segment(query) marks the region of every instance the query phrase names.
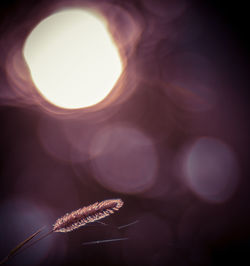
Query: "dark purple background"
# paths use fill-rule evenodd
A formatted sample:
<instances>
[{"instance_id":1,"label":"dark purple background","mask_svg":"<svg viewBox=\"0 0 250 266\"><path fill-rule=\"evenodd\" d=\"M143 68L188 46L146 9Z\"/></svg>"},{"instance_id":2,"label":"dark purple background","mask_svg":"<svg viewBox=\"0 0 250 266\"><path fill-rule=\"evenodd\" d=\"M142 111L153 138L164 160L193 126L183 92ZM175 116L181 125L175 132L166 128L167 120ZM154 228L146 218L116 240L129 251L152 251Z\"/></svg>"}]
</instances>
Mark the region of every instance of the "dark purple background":
<instances>
[{"instance_id":1,"label":"dark purple background","mask_svg":"<svg viewBox=\"0 0 250 266\"><path fill-rule=\"evenodd\" d=\"M79 167L80 175L86 177L83 183L76 174L71 163L53 157L46 153L39 139L38 130L40 119L47 119L50 115L35 105L14 104L14 101L0 101L0 172L1 202L0 223L1 227L0 248L1 257L5 256L9 250L44 224L49 225L66 212L101 200L120 197L126 203L119 213L105 220L109 226L90 226L71 233L54 235L16 257L7 265L225 265L230 263L238 265L249 263L250 236L249 143L249 112L248 108L249 70L249 46L247 21L248 17L246 4L241 1L234 3L219 4L215 1L187 1L189 7L170 24L166 33L162 31L148 51L149 41L146 30L132 59L137 65L145 79L138 87L131 97L117 108L110 107L111 116L107 117L104 123L121 122L134 124L155 141L160 163L158 174L161 179L167 177L168 191L160 197L143 194L132 195L112 192L95 181L90 170L87 162ZM237 154L240 171L240 181L235 194L225 203L213 204L203 201L187 190L182 190L183 185L169 169L176 155L188 140L202 135L207 135L219 138L229 144ZM205 56L213 62L217 76L215 85L217 96L217 107L201 112L183 109L165 94L165 90L157 83L149 82L148 73L152 73L153 77L157 77L169 56L168 49L172 51L191 51ZM39 8L44 8L54 1L2 1L0 11L0 36L2 40L0 54L0 93L6 92L9 86L5 72L5 62L9 47L3 45L5 36L19 25L29 20ZM129 6L144 18L145 24L149 23L150 11L142 1L128 0L125 6ZM82 246L82 242L129 236L129 241L89 246ZM37 207L37 216L26 221L22 211L27 210L32 213ZM157 1L153 5L159 5L164 13L164 6L172 6L174 1ZM122 230L117 230L116 226L132 222L139 219L137 224ZM30 177L21 178L27 167L30 172ZM165 158L169 159L169 168L164 167ZM178 32L178 38L172 38L172 32ZM120 5L125 1L108 1ZM74 123L86 121L78 117ZM16 38L22 38L26 33L21 33ZM167 23L163 14L162 23ZM45 251L48 246L51 252ZM10 206L5 204L11 200Z\"/></svg>"}]
</instances>

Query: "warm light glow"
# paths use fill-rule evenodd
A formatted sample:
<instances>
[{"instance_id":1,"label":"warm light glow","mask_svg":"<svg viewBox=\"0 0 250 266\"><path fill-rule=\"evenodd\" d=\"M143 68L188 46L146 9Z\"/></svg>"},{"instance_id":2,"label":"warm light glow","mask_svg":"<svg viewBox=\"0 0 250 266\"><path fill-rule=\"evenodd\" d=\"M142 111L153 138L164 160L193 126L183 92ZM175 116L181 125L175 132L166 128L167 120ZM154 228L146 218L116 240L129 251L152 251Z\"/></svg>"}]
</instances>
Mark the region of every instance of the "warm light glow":
<instances>
[{"instance_id":1,"label":"warm light glow","mask_svg":"<svg viewBox=\"0 0 250 266\"><path fill-rule=\"evenodd\" d=\"M50 102L56 106L69 109L73 109L92 106L103 100L111 91L118 79L122 71L122 62L118 50L111 37L103 20L92 12L79 9L70 9L58 12L48 17L38 24L30 34L25 43L23 51L24 56L30 70L33 81L40 93Z\"/></svg>"}]
</instances>

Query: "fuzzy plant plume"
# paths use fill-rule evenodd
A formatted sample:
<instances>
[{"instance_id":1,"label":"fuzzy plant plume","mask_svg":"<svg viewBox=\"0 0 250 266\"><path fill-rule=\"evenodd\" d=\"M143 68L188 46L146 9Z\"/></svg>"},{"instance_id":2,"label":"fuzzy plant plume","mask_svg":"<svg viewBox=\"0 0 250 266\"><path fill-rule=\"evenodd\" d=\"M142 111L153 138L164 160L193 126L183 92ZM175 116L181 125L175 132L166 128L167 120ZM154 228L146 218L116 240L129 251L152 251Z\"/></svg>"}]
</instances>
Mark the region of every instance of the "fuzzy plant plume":
<instances>
[{"instance_id":1,"label":"fuzzy plant plume","mask_svg":"<svg viewBox=\"0 0 250 266\"><path fill-rule=\"evenodd\" d=\"M120 199L112 199L94 203L86 207L84 207L66 214L60 218L56 220L52 228L49 232L33 242L28 246L25 245L42 231L43 227L36 232L20 243L14 248L11 251L0 263L1 264L5 263L8 260L27 248L28 248L49 235L54 232L69 232L74 230L89 223L95 222L100 220L112 214L120 209L123 205L123 201Z\"/></svg>"},{"instance_id":2,"label":"fuzzy plant plume","mask_svg":"<svg viewBox=\"0 0 250 266\"><path fill-rule=\"evenodd\" d=\"M123 201L120 199L109 199L111 200L106 200L101 202L97 202L93 204L86 207L81 208L70 213L68 213L56 220L55 224L53 226L53 232L69 232L74 230L88 223L94 222L104 218L117 211L123 206Z\"/></svg>"}]
</instances>

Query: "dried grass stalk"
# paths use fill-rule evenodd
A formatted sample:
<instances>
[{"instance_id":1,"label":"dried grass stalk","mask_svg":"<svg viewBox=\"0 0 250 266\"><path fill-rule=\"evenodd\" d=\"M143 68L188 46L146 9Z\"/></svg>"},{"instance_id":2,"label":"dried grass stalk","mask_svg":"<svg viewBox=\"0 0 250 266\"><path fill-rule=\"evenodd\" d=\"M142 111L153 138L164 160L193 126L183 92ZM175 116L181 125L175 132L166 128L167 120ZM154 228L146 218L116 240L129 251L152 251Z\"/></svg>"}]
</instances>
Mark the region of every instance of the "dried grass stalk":
<instances>
[{"instance_id":1,"label":"dried grass stalk","mask_svg":"<svg viewBox=\"0 0 250 266\"><path fill-rule=\"evenodd\" d=\"M66 214L60 218L56 220L55 224L53 226L53 232L69 232L74 230L88 223L94 222L104 218L117 211L123 206L123 201L120 199L112 199L110 200L106 200L101 202L97 202L93 204L86 207L81 208L75 211Z\"/></svg>"},{"instance_id":2,"label":"dried grass stalk","mask_svg":"<svg viewBox=\"0 0 250 266\"><path fill-rule=\"evenodd\" d=\"M16 246L0 263L1 265L7 261L12 257L13 257L19 253L32 246L36 243L49 235L54 232L69 232L74 230L88 223L94 222L104 218L117 211L123 206L123 201L120 199L112 199L110 200L105 200L101 202L97 202L91 205L79 209L70 213L68 213L56 220L55 224L54 224L52 229L46 234L29 245L27 246L26 244L42 231L43 228L40 229L25 240Z\"/></svg>"}]
</instances>

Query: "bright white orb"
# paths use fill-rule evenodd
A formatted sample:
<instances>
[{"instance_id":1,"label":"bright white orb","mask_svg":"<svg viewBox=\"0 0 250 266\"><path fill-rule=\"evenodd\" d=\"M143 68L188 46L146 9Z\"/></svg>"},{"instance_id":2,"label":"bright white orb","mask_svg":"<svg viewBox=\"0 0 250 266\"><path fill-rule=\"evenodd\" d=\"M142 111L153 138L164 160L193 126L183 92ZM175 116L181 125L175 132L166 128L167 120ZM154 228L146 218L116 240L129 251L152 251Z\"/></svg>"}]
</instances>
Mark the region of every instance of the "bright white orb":
<instances>
[{"instance_id":1,"label":"bright white orb","mask_svg":"<svg viewBox=\"0 0 250 266\"><path fill-rule=\"evenodd\" d=\"M105 23L102 19L92 12L80 9L69 9L55 13L41 21L33 30L28 37L24 45L23 51L24 57L30 70L31 76L35 85L43 97L51 103L61 108L72 109L87 107L92 106L103 100L110 92L121 75L122 69L122 62L117 48L112 39Z\"/></svg>"}]
</instances>

